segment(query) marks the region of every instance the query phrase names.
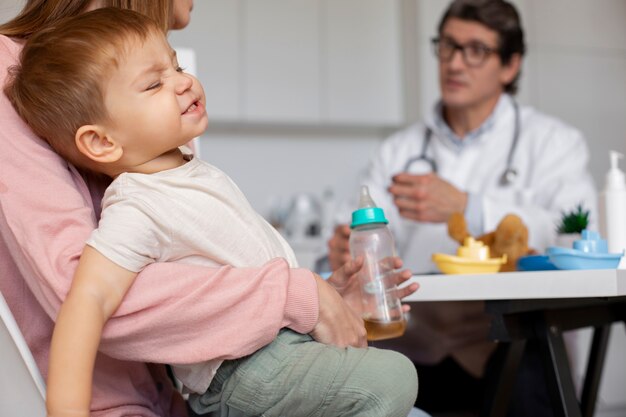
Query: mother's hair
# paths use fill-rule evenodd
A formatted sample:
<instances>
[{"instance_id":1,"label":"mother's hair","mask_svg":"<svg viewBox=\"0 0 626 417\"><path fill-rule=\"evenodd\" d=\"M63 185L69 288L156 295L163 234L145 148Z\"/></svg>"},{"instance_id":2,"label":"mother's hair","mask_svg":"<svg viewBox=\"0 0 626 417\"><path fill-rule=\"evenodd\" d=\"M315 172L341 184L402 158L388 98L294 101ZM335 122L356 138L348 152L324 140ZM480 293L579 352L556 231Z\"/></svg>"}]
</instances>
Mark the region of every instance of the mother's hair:
<instances>
[{"instance_id":1,"label":"mother's hair","mask_svg":"<svg viewBox=\"0 0 626 417\"><path fill-rule=\"evenodd\" d=\"M91 9L95 0L28 0L22 10L16 17L0 26L0 35L23 39L29 38L32 34L53 24L64 18L75 16ZM99 7L114 7L136 11L153 19L165 32L169 29L173 20L173 0L99 0Z\"/></svg>"}]
</instances>

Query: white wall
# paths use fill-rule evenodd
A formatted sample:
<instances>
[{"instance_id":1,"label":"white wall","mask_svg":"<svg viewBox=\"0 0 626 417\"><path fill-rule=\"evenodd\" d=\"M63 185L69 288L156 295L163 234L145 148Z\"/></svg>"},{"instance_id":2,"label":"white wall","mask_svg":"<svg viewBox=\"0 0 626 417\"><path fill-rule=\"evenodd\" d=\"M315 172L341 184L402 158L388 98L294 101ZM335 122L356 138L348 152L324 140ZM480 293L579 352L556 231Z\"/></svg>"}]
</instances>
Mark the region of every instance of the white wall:
<instances>
[{"instance_id":1,"label":"white wall","mask_svg":"<svg viewBox=\"0 0 626 417\"><path fill-rule=\"evenodd\" d=\"M604 176L608 167L608 149L616 149L624 154L626 146L626 0L604 0L600 1L582 0L534 0L529 2L531 28L534 35L530 46L531 52L529 96L530 102L545 111L556 115L581 129L587 137L591 150L591 170L599 186L604 185Z\"/></svg>"},{"instance_id":2,"label":"white wall","mask_svg":"<svg viewBox=\"0 0 626 417\"><path fill-rule=\"evenodd\" d=\"M22 7L26 0L0 0L0 22L4 22L8 20L17 14Z\"/></svg>"}]
</instances>

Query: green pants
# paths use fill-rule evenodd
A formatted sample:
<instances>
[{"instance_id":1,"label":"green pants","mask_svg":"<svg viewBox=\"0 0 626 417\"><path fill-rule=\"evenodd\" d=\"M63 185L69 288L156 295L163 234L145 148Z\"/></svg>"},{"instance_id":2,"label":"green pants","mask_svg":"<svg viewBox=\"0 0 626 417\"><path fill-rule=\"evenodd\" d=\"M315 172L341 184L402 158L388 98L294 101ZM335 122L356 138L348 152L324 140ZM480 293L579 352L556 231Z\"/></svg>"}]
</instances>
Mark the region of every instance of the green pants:
<instances>
[{"instance_id":1,"label":"green pants","mask_svg":"<svg viewBox=\"0 0 626 417\"><path fill-rule=\"evenodd\" d=\"M310 336L299 334L289 330L282 330L273 342L248 357L224 362L220 367L207 392L201 395L192 395L189 400L192 409L199 414L211 413L212 417L349 417L353 416L390 417L406 417L414 404L417 393L417 377L414 365L404 356L396 352L371 348L364 349L350 348L343 349L315 342Z\"/></svg>"}]
</instances>

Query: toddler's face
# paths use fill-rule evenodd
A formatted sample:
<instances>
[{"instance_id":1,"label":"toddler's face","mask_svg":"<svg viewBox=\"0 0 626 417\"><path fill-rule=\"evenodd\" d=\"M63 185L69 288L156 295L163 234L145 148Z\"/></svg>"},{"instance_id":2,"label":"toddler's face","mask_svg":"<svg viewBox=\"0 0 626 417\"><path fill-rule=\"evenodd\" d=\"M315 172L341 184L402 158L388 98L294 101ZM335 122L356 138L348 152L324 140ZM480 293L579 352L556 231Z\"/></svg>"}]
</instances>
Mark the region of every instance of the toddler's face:
<instances>
[{"instance_id":1,"label":"toddler's face","mask_svg":"<svg viewBox=\"0 0 626 417\"><path fill-rule=\"evenodd\" d=\"M105 89L105 102L110 118L108 123L109 132L124 147L124 154L130 164L137 165L147 162L190 141L203 133L209 123L205 108L205 95L202 87L196 78L186 73L179 67L173 50L162 35L156 33L151 35L142 43L137 40L132 40L126 53L120 58L118 68L113 71Z\"/></svg>"}]
</instances>

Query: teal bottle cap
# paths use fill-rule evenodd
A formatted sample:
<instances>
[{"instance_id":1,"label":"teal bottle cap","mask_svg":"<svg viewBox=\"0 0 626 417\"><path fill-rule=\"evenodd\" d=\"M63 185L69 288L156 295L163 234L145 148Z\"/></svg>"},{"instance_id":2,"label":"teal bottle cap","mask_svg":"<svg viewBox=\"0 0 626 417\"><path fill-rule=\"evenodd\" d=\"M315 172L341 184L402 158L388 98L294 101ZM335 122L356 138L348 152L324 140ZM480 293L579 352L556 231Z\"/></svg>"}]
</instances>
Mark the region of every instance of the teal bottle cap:
<instances>
[{"instance_id":1,"label":"teal bottle cap","mask_svg":"<svg viewBox=\"0 0 626 417\"><path fill-rule=\"evenodd\" d=\"M389 222L385 217L383 209L377 207L370 195L368 187L364 185L361 186L359 208L352 213L352 222L350 226L352 229L362 225L379 223L386 224Z\"/></svg>"},{"instance_id":2,"label":"teal bottle cap","mask_svg":"<svg viewBox=\"0 0 626 417\"><path fill-rule=\"evenodd\" d=\"M350 226L352 229L361 225L378 223L387 224L388 222L384 214L383 208L375 207L368 207L355 210L352 214L352 222Z\"/></svg>"}]
</instances>

